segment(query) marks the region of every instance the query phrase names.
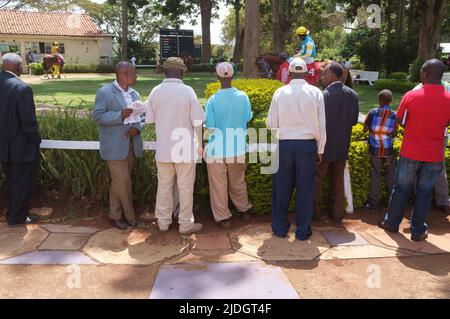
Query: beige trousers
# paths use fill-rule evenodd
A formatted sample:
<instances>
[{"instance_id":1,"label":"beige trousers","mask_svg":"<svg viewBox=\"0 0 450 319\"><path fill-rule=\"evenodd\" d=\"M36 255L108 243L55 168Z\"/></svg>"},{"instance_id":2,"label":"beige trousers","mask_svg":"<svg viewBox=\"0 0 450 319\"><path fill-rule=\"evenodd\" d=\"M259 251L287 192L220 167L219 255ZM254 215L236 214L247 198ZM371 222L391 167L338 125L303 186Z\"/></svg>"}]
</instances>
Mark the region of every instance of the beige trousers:
<instances>
[{"instance_id":1,"label":"beige trousers","mask_svg":"<svg viewBox=\"0 0 450 319\"><path fill-rule=\"evenodd\" d=\"M179 192L180 212L179 210L178 220L180 227L180 231L188 230L194 222L193 209L193 197L196 168L196 163L169 163L157 162L158 178L158 182L156 204L155 213L160 228L167 228L172 222L172 217L174 210L174 204L173 189L176 180Z\"/></svg>"},{"instance_id":2,"label":"beige trousers","mask_svg":"<svg viewBox=\"0 0 450 319\"><path fill-rule=\"evenodd\" d=\"M132 184L132 172L136 159L133 147L133 143L130 143L130 148L128 156L125 160L121 160L107 161L108 166L111 177L110 198L110 213L109 217L114 220L119 220L122 216L123 213L127 221L131 222L135 221L135 213L133 205Z\"/></svg>"},{"instance_id":3,"label":"beige trousers","mask_svg":"<svg viewBox=\"0 0 450 319\"><path fill-rule=\"evenodd\" d=\"M210 193L211 208L216 222L222 221L233 217L228 206L228 198L230 198L233 204L240 213L248 211L252 206L248 198L247 187L245 179L245 174L246 166L245 161L226 159L222 161L208 161L207 167Z\"/></svg>"}]
</instances>

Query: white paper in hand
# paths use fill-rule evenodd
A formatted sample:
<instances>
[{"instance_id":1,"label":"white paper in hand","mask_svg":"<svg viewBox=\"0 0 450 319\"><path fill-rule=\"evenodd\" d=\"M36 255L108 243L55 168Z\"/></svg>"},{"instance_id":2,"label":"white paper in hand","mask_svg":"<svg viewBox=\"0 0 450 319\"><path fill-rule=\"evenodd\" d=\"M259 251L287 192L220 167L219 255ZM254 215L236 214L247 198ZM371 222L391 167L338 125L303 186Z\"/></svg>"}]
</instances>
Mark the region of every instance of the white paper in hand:
<instances>
[{"instance_id":1,"label":"white paper in hand","mask_svg":"<svg viewBox=\"0 0 450 319\"><path fill-rule=\"evenodd\" d=\"M132 103L128 108L130 108L134 111L133 112L129 117L124 120L124 124L140 123L141 121L141 116L144 112L145 114L146 107L146 103L144 103L140 101L136 101Z\"/></svg>"}]
</instances>

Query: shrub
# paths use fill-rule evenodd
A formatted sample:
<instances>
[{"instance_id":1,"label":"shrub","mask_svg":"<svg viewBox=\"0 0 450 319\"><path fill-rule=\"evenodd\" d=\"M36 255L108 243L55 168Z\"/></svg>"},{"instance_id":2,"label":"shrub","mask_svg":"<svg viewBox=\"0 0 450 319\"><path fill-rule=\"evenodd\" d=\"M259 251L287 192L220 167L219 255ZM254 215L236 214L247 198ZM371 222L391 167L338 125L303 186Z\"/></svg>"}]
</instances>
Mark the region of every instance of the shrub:
<instances>
[{"instance_id":1,"label":"shrub","mask_svg":"<svg viewBox=\"0 0 450 319\"><path fill-rule=\"evenodd\" d=\"M403 81L407 80L408 74L404 72L393 72L391 75L392 79Z\"/></svg>"},{"instance_id":2,"label":"shrub","mask_svg":"<svg viewBox=\"0 0 450 319\"><path fill-rule=\"evenodd\" d=\"M43 75L44 73L43 67L42 63L32 63L28 65L28 67L31 71L31 74L34 75Z\"/></svg>"},{"instance_id":3,"label":"shrub","mask_svg":"<svg viewBox=\"0 0 450 319\"><path fill-rule=\"evenodd\" d=\"M374 82L375 87L379 90L388 89L394 92L406 93L406 92L411 90L419 83L406 81L401 81L390 79L381 79Z\"/></svg>"},{"instance_id":4,"label":"shrub","mask_svg":"<svg viewBox=\"0 0 450 319\"><path fill-rule=\"evenodd\" d=\"M424 61L418 58L416 58L410 66L409 73L408 81L413 82L419 82L420 80L420 73L422 65L423 65Z\"/></svg>"}]
</instances>

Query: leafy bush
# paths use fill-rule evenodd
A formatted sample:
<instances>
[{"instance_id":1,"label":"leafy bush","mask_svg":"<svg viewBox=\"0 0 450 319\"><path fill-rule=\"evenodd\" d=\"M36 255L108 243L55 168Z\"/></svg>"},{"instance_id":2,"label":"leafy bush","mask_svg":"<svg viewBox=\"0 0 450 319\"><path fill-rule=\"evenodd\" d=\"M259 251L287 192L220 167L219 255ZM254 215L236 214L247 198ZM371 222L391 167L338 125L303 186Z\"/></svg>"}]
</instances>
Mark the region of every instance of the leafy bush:
<instances>
[{"instance_id":1,"label":"leafy bush","mask_svg":"<svg viewBox=\"0 0 450 319\"><path fill-rule=\"evenodd\" d=\"M418 58L416 58L410 66L409 73L408 81L413 82L419 82L420 80L420 73L422 65L423 65L424 61Z\"/></svg>"},{"instance_id":2,"label":"leafy bush","mask_svg":"<svg viewBox=\"0 0 450 319\"><path fill-rule=\"evenodd\" d=\"M403 81L407 80L408 74L404 72L393 72L391 75L392 79Z\"/></svg>"},{"instance_id":3,"label":"leafy bush","mask_svg":"<svg viewBox=\"0 0 450 319\"><path fill-rule=\"evenodd\" d=\"M31 74L34 75L43 75L44 73L43 67L42 63L32 63L28 65L28 67L31 71Z\"/></svg>"},{"instance_id":4,"label":"leafy bush","mask_svg":"<svg viewBox=\"0 0 450 319\"><path fill-rule=\"evenodd\" d=\"M381 80L376 80L374 83L375 87L379 90L388 89L394 92L406 93L407 92L413 89L418 83L414 82L404 81L395 80L391 79L379 79Z\"/></svg>"},{"instance_id":5,"label":"leafy bush","mask_svg":"<svg viewBox=\"0 0 450 319\"><path fill-rule=\"evenodd\" d=\"M193 64L192 71L195 72L210 72L211 70L211 66L207 63L203 63L199 64Z\"/></svg>"}]
</instances>

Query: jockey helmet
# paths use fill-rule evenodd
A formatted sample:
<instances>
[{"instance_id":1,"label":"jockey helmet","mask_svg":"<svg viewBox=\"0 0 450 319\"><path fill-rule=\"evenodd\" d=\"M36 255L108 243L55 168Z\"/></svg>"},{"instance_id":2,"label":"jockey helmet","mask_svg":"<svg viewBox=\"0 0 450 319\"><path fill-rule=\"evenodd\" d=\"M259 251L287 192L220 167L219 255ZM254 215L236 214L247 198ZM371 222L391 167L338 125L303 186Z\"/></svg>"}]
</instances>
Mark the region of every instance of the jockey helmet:
<instances>
[{"instance_id":1,"label":"jockey helmet","mask_svg":"<svg viewBox=\"0 0 450 319\"><path fill-rule=\"evenodd\" d=\"M296 35L299 36L307 35L309 34L309 30L306 27L303 26L299 27L296 31Z\"/></svg>"}]
</instances>

